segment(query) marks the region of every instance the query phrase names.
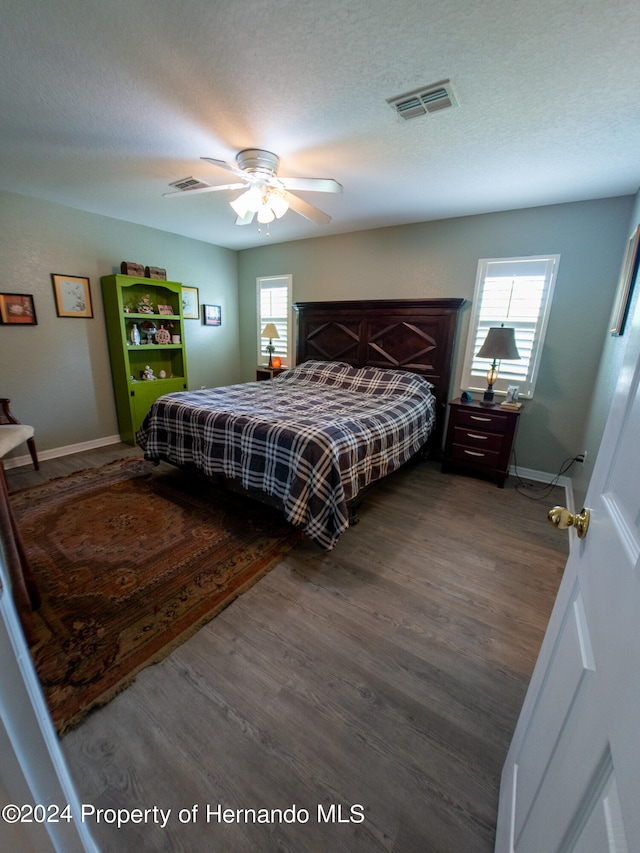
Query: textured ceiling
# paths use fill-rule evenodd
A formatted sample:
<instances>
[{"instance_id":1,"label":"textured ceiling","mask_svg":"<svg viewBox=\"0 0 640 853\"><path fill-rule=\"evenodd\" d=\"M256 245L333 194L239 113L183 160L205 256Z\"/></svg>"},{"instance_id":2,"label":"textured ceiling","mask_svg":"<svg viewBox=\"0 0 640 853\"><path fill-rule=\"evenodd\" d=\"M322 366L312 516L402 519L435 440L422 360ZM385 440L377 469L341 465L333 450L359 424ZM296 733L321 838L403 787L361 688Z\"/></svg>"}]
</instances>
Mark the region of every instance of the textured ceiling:
<instances>
[{"instance_id":1,"label":"textured ceiling","mask_svg":"<svg viewBox=\"0 0 640 853\"><path fill-rule=\"evenodd\" d=\"M448 0L180 0L0 0L0 188L233 248L462 215L635 193L640 185L640 4L635 0L537 0L536 4L519 0ZM280 155L282 176L334 178L344 186L343 195L300 194L334 217L328 226L316 226L291 211L271 226L269 239L254 225L237 227L228 201L238 193L224 192L172 199L161 198L171 182L192 174L211 184L228 184L230 174L198 159L203 156L233 161L238 149L262 147ZM386 99L444 79L451 79L461 107L406 122L396 116Z\"/></svg>"}]
</instances>

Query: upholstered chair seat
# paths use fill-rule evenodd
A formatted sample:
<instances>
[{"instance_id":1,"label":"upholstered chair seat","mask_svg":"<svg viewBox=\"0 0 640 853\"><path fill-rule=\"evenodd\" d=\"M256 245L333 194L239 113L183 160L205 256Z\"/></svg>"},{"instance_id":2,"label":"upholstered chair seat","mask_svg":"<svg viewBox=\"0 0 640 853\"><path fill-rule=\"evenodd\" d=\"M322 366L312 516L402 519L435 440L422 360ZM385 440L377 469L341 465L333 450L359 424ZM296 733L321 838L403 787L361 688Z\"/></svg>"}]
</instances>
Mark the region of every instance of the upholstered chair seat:
<instances>
[{"instance_id":1,"label":"upholstered chair seat","mask_svg":"<svg viewBox=\"0 0 640 853\"><path fill-rule=\"evenodd\" d=\"M8 398L0 398L0 459L4 458L9 452L26 442L35 468L40 469L35 446L34 434L35 430L33 426L22 424L14 417L10 410Z\"/></svg>"}]
</instances>

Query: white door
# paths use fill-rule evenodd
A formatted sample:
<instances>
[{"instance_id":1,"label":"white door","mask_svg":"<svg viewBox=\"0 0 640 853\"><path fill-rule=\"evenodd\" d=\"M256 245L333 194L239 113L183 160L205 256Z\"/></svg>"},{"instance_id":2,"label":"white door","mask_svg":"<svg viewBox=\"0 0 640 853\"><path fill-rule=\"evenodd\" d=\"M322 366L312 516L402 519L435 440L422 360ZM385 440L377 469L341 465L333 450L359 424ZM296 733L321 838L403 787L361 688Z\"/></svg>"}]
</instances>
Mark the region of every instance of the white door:
<instances>
[{"instance_id":1,"label":"white door","mask_svg":"<svg viewBox=\"0 0 640 853\"><path fill-rule=\"evenodd\" d=\"M554 853L561 850L600 853L640 850L640 312L638 303L627 332L623 365L585 503L592 513L586 537L574 540L555 605L502 774L496 846L497 853Z\"/></svg>"},{"instance_id":2,"label":"white door","mask_svg":"<svg viewBox=\"0 0 640 853\"><path fill-rule=\"evenodd\" d=\"M11 597L8 574L4 563L5 545L0 543L0 851L31 851L37 853L98 853L98 849L90 833L88 824L81 821L81 807L64 759Z\"/></svg>"}]
</instances>

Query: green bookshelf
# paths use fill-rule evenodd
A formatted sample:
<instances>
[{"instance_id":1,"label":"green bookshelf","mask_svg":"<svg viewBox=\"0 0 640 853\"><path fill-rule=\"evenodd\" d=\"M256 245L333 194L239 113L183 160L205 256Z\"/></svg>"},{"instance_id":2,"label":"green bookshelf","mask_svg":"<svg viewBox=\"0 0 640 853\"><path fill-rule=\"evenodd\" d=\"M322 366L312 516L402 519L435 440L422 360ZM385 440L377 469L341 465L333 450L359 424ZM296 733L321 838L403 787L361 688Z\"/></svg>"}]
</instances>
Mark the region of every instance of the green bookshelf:
<instances>
[{"instance_id":1,"label":"green bookshelf","mask_svg":"<svg viewBox=\"0 0 640 853\"><path fill-rule=\"evenodd\" d=\"M188 386L186 354L184 342L184 320L182 310L182 283L115 274L101 278L113 384L121 440L135 446L137 432L154 400L167 393L186 390ZM145 378L151 368L154 379ZM134 332L134 326L138 332L140 343Z\"/></svg>"}]
</instances>

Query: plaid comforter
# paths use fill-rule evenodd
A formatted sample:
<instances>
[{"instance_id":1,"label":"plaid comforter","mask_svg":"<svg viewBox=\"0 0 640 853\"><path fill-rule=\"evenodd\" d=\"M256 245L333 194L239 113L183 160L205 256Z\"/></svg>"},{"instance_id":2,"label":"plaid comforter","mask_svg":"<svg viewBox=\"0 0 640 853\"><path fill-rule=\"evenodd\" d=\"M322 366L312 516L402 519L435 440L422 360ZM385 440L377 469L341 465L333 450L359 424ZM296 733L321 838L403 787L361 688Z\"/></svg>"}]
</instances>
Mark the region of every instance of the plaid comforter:
<instances>
[{"instance_id":1,"label":"plaid comforter","mask_svg":"<svg viewBox=\"0 0 640 853\"><path fill-rule=\"evenodd\" d=\"M324 549L331 549L348 526L348 503L362 488L395 470L423 446L435 421L435 402L426 379L409 372L371 368L356 369L344 363L310 361L284 372L271 381L254 382L193 392L176 392L156 399L136 437L148 460L165 460L177 466L194 465L206 475L222 475L249 490L258 490L276 499L290 523L303 526L306 533Z\"/></svg>"}]
</instances>

